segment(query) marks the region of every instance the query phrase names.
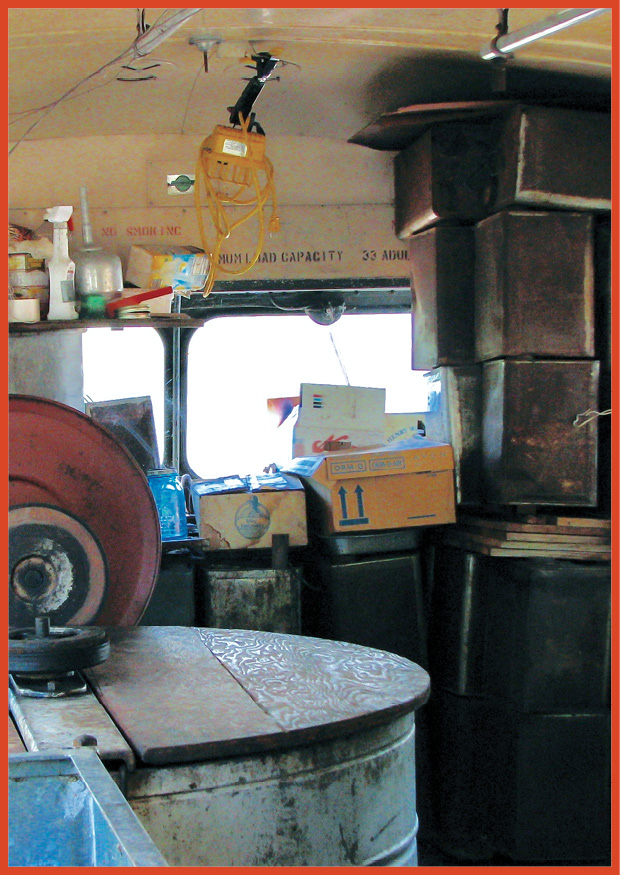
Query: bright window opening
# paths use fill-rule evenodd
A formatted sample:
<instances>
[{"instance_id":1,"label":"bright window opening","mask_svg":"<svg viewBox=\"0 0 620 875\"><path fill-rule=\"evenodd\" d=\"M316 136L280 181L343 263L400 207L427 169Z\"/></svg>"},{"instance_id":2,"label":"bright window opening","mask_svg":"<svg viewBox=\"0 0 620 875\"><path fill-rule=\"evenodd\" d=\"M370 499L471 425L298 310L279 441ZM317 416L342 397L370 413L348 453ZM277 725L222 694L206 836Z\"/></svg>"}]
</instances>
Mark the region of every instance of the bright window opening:
<instances>
[{"instance_id":1,"label":"bright window opening","mask_svg":"<svg viewBox=\"0 0 620 875\"><path fill-rule=\"evenodd\" d=\"M82 346L84 393L86 400L95 402L146 396L151 396L160 460L164 449L164 354L162 340L153 328L129 327L121 330L106 328L89 328L84 332Z\"/></svg>"},{"instance_id":2,"label":"bright window opening","mask_svg":"<svg viewBox=\"0 0 620 875\"><path fill-rule=\"evenodd\" d=\"M386 413L420 412L426 410L427 394L422 371L411 371L411 315L404 314L346 314L331 326L318 325L305 315L225 317L211 320L196 332L189 346L188 385L187 458L192 469L200 476L206 478L237 474L260 473L270 463L283 464L291 458L292 424L279 425L267 405L267 399L298 396L301 382L386 388Z\"/></svg>"}]
</instances>

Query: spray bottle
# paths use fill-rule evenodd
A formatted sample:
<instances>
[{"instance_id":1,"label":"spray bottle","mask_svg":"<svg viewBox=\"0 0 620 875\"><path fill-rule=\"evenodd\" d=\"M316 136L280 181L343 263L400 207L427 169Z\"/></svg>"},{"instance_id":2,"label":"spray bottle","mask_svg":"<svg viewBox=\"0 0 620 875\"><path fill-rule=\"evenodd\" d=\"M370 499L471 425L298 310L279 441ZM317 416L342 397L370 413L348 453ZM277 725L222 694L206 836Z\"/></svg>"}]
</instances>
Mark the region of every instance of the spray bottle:
<instances>
[{"instance_id":1,"label":"spray bottle","mask_svg":"<svg viewBox=\"0 0 620 875\"><path fill-rule=\"evenodd\" d=\"M76 306L75 286L74 282L75 266L68 253L68 234L67 223L73 211L73 206L57 206L46 210L43 218L53 224L53 243L54 249L52 257L46 261L50 279L50 298L48 320L73 320L78 318L78 312Z\"/></svg>"}]
</instances>

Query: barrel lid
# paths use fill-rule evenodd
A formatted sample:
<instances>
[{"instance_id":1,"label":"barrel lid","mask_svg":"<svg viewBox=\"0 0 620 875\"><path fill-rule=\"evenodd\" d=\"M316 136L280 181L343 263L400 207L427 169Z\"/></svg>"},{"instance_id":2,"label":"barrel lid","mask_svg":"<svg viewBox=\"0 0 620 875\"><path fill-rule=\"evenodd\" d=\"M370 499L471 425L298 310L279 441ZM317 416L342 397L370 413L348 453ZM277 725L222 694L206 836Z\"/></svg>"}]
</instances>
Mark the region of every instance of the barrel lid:
<instances>
[{"instance_id":1,"label":"barrel lid","mask_svg":"<svg viewBox=\"0 0 620 875\"><path fill-rule=\"evenodd\" d=\"M175 627L108 628L112 652L104 664L85 670L94 692L143 763L156 765L209 760L218 757L259 753L338 738L390 722L424 704L429 695L430 679L422 668L403 657L359 645L302 636L268 632Z\"/></svg>"}]
</instances>

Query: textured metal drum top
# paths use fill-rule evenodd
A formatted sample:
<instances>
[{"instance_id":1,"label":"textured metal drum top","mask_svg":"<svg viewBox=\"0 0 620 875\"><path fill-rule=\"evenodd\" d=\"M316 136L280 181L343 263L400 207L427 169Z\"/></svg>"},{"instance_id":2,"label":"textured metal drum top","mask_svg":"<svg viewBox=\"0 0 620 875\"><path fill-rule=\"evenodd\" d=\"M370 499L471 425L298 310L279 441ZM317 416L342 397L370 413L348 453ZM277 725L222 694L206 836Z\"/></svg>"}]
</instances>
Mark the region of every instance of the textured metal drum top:
<instances>
[{"instance_id":1,"label":"textured metal drum top","mask_svg":"<svg viewBox=\"0 0 620 875\"><path fill-rule=\"evenodd\" d=\"M54 507L84 524L100 546L107 562L109 575L107 591L95 620L99 624L131 625L138 622L148 602L155 584L161 549L159 522L154 501L143 473L128 452L110 433L83 414L63 404L41 398L13 395L9 402L9 507L45 505Z\"/></svg>"},{"instance_id":2,"label":"textured metal drum top","mask_svg":"<svg viewBox=\"0 0 620 875\"><path fill-rule=\"evenodd\" d=\"M141 627L130 629L108 629L112 651L108 661L85 672L97 696L143 762L162 765L274 750L334 738L389 722L423 705L429 694L430 681L425 671L405 658L362 646L301 636L239 630L200 629L181 627Z\"/></svg>"}]
</instances>

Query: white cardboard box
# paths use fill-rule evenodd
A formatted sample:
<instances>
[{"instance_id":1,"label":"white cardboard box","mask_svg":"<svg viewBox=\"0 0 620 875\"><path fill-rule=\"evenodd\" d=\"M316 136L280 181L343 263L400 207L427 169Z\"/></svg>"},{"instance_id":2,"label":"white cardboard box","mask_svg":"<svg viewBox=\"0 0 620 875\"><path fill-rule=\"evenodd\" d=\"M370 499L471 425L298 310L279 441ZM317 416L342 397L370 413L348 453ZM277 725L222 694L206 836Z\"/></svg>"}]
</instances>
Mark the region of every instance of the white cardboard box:
<instances>
[{"instance_id":1,"label":"white cardboard box","mask_svg":"<svg viewBox=\"0 0 620 875\"><path fill-rule=\"evenodd\" d=\"M390 444L396 441L400 441L419 436L424 426L424 413L397 413L385 414L384 423L384 444Z\"/></svg>"},{"instance_id":2,"label":"white cardboard box","mask_svg":"<svg viewBox=\"0 0 620 875\"><path fill-rule=\"evenodd\" d=\"M319 384L301 384L301 401L298 417L293 430L293 457L313 455L324 452L327 443L341 443L350 444L351 448L361 448L382 445L384 440L385 389Z\"/></svg>"}]
</instances>

